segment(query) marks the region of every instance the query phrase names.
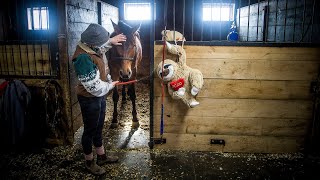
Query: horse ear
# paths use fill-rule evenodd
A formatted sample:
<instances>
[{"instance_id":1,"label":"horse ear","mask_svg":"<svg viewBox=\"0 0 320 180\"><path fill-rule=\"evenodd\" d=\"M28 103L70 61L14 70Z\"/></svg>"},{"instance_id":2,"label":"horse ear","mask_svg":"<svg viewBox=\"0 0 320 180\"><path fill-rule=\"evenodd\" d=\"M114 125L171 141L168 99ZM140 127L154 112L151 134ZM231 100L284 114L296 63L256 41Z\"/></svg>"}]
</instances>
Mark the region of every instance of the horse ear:
<instances>
[{"instance_id":1,"label":"horse ear","mask_svg":"<svg viewBox=\"0 0 320 180\"><path fill-rule=\"evenodd\" d=\"M141 24L140 22L140 24L132 28L132 33L134 33L140 30Z\"/></svg>"},{"instance_id":2,"label":"horse ear","mask_svg":"<svg viewBox=\"0 0 320 180\"><path fill-rule=\"evenodd\" d=\"M115 32L120 33L120 29L118 25L114 23L112 19L110 19L111 21Z\"/></svg>"}]
</instances>

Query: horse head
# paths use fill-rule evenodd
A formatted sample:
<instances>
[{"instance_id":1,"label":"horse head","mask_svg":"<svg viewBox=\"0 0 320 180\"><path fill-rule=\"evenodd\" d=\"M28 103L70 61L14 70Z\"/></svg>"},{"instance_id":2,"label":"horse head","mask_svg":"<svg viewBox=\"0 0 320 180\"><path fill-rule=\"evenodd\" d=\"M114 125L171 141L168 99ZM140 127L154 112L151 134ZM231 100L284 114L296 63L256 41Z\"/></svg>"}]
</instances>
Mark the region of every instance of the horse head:
<instances>
[{"instance_id":1,"label":"horse head","mask_svg":"<svg viewBox=\"0 0 320 180\"><path fill-rule=\"evenodd\" d=\"M140 61L141 61L142 55L142 49L139 34L140 25L138 25L134 27L132 27L120 20L118 24L115 24L111 19L114 30L114 31L111 36L112 37L119 34L123 33L127 38L127 40L120 45L116 46L113 47L113 55L111 55L111 61L116 61L110 68L114 68L112 66L116 66L115 63L119 64L118 65L119 71L118 69L119 76L121 81L127 81L133 77L134 76L136 76L137 66ZM132 70L135 69L135 71Z\"/></svg>"}]
</instances>

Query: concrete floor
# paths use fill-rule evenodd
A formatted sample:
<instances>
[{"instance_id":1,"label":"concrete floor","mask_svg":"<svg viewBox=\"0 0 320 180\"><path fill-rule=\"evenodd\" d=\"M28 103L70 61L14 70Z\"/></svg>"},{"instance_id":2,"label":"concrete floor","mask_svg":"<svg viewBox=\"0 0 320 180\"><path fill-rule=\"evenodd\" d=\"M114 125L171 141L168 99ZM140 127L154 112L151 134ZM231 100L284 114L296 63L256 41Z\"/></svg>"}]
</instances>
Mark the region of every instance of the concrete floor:
<instances>
[{"instance_id":1,"label":"concrete floor","mask_svg":"<svg viewBox=\"0 0 320 180\"><path fill-rule=\"evenodd\" d=\"M144 129L131 130L125 126L120 130L109 130L107 138L113 137L109 143L105 144L109 154L116 155L120 158L119 162L114 164L108 164L103 166L108 172L101 176L96 176L92 175L85 170L81 146L78 141L72 146L62 147L58 147L51 149L42 149L37 152L8 152L0 154L0 179L120 179L144 179L148 180L155 179L188 179L192 180L209 179L279 179L297 180L295 179L320 179L320 158L316 157L305 156L299 153L295 154L252 154L201 152L158 150L156 149L150 150L147 145L146 134ZM81 128L77 134L81 136Z\"/></svg>"}]
</instances>

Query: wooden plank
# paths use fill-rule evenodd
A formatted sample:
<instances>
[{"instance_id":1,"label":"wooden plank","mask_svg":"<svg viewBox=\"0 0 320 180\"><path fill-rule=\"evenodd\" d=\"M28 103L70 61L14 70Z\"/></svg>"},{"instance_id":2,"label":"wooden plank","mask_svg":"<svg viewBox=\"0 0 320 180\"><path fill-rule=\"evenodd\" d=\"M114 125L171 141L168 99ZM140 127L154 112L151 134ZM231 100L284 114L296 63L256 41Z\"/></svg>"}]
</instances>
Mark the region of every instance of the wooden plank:
<instances>
[{"instance_id":1,"label":"wooden plank","mask_svg":"<svg viewBox=\"0 0 320 180\"><path fill-rule=\"evenodd\" d=\"M80 105L79 103L75 103L74 105L73 103L71 109L72 107L72 116L71 120L73 124L73 129L75 133L78 129L79 128L83 125L82 118L81 110Z\"/></svg>"},{"instance_id":2,"label":"wooden plank","mask_svg":"<svg viewBox=\"0 0 320 180\"><path fill-rule=\"evenodd\" d=\"M69 71L69 77L71 96L71 104L73 104L77 102L78 101L77 96L76 92L75 94L75 89L76 85L80 82L79 81L74 70L73 65L72 63L69 64L71 68Z\"/></svg>"},{"instance_id":3,"label":"wooden plank","mask_svg":"<svg viewBox=\"0 0 320 180\"><path fill-rule=\"evenodd\" d=\"M13 75L33 75L40 74L49 75L50 73L51 63L49 59L50 53L48 45L44 44L40 45L36 44L37 45L1 45L0 52L1 62L1 67L3 72L8 72Z\"/></svg>"},{"instance_id":4,"label":"wooden plank","mask_svg":"<svg viewBox=\"0 0 320 180\"><path fill-rule=\"evenodd\" d=\"M302 47L251 47L245 46L247 47L227 46L197 46L185 45L184 48L186 52L187 56L187 64L189 64L190 59L214 59L241 60L262 60L285 61L317 61L320 54L320 48ZM154 55L155 59L162 59L162 51L163 45L155 45L155 53ZM170 58L169 53L165 57Z\"/></svg>"},{"instance_id":5,"label":"wooden plank","mask_svg":"<svg viewBox=\"0 0 320 180\"><path fill-rule=\"evenodd\" d=\"M220 135L230 135L267 136L272 136L295 137L297 136L302 137L307 131L307 125L310 121L310 119L291 119L269 118L240 118L218 117L209 117L187 116L178 116L175 115L171 116L164 116L164 132L168 133L191 134L197 134ZM154 118L155 122L154 131L157 134L160 130L160 115L155 115Z\"/></svg>"},{"instance_id":6,"label":"wooden plank","mask_svg":"<svg viewBox=\"0 0 320 180\"><path fill-rule=\"evenodd\" d=\"M203 74L204 78L210 78L233 79L248 79L271 80L310 80L315 79L318 73L319 61L277 61L263 60L259 61L255 60L222 60L214 59L216 60L208 59L189 59L188 64L191 68L192 67L199 69ZM155 59L155 69L161 60L159 59Z\"/></svg>"},{"instance_id":7,"label":"wooden plank","mask_svg":"<svg viewBox=\"0 0 320 180\"><path fill-rule=\"evenodd\" d=\"M302 150L303 141L303 137L280 137L258 136L249 136L227 135L206 135L186 134L164 133L163 137L166 138L167 143L160 145L155 145L155 148L160 149L182 150L199 151L207 151L230 152L235 152L258 153L287 153L298 152ZM210 142L211 139L221 139L225 140L226 144L225 146L221 145L211 145ZM155 137L159 137L157 134Z\"/></svg>"},{"instance_id":8,"label":"wooden plank","mask_svg":"<svg viewBox=\"0 0 320 180\"><path fill-rule=\"evenodd\" d=\"M292 118L311 119L312 113L312 102L304 100L269 100L247 99L223 99L201 98L196 98L200 103L200 105L194 108L189 108L179 100L174 100L168 96L164 98L165 115L168 116L178 115L185 116L212 117L228 117L232 118L236 117L249 118ZM161 103L161 97L154 97L154 109L155 115L160 115Z\"/></svg>"},{"instance_id":9,"label":"wooden plank","mask_svg":"<svg viewBox=\"0 0 320 180\"><path fill-rule=\"evenodd\" d=\"M80 104L78 103L74 103L76 104L72 104L72 120L73 120L79 116L80 114L81 116L81 111Z\"/></svg>"},{"instance_id":10,"label":"wooden plank","mask_svg":"<svg viewBox=\"0 0 320 180\"><path fill-rule=\"evenodd\" d=\"M253 80L240 80L218 79L204 79L204 85L198 96L199 97L205 97L217 99L217 98L224 99L226 98L231 99L241 98L240 99L246 98L251 99L311 99L310 88L310 81L275 81ZM154 83L154 95L160 98L161 94L161 84L159 78L155 78ZM169 96L167 93L167 87L165 91L165 96Z\"/></svg>"}]
</instances>

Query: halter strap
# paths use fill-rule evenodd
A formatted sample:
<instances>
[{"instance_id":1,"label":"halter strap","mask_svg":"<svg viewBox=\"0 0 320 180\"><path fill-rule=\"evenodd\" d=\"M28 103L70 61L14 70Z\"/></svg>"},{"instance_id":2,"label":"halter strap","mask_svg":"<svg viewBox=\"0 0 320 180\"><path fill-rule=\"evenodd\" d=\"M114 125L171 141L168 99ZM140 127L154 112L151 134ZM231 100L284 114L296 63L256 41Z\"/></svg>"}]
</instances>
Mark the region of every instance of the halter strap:
<instances>
[{"instance_id":1,"label":"halter strap","mask_svg":"<svg viewBox=\"0 0 320 180\"><path fill-rule=\"evenodd\" d=\"M135 52L134 57L128 57L118 56L114 57L114 59L121 60L125 60L136 61L137 56L138 52L137 53L136 43L135 43L134 44L135 49L134 47L134 54ZM137 34L134 34L134 38L135 38L136 38L137 36L138 40L140 40L138 32ZM135 41L135 39L134 39L134 43Z\"/></svg>"}]
</instances>

